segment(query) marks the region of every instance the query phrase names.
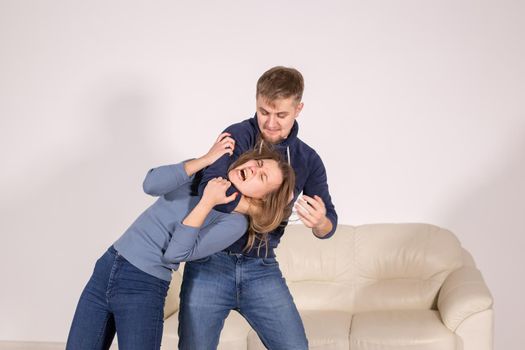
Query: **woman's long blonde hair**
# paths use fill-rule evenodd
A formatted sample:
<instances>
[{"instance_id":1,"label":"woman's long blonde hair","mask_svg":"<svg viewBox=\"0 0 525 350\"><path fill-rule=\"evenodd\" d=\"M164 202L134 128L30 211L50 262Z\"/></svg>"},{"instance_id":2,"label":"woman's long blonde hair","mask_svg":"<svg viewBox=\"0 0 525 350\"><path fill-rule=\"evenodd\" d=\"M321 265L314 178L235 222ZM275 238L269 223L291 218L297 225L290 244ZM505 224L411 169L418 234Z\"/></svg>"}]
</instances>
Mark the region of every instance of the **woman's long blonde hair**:
<instances>
[{"instance_id":1,"label":"woman's long blonde hair","mask_svg":"<svg viewBox=\"0 0 525 350\"><path fill-rule=\"evenodd\" d=\"M292 200L294 195L295 179L295 174L293 169L288 163L284 161L280 153L269 144L260 139L257 143L255 149L244 153L230 166L229 171L251 160L271 159L276 161L282 174L283 180L280 186L260 199L246 197L251 205L248 211L249 222L248 239L243 251L248 251L252 249L257 238L259 242L257 247L258 253L263 244L266 248L266 255L268 251L268 234L281 225L290 215L292 211Z\"/></svg>"}]
</instances>

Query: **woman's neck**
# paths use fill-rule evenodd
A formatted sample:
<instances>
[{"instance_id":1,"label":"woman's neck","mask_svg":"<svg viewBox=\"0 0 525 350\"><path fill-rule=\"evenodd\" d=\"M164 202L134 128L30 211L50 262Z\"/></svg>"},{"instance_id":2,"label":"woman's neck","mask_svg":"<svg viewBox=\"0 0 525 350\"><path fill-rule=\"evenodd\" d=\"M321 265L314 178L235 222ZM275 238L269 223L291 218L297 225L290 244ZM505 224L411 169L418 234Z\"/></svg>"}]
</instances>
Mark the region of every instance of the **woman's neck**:
<instances>
[{"instance_id":1,"label":"woman's neck","mask_svg":"<svg viewBox=\"0 0 525 350\"><path fill-rule=\"evenodd\" d=\"M249 213L250 204L247 198L243 195L241 195L241 198L238 204L234 210L235 212L243 214L248 215Z\"/></svg>"}]
</instances>

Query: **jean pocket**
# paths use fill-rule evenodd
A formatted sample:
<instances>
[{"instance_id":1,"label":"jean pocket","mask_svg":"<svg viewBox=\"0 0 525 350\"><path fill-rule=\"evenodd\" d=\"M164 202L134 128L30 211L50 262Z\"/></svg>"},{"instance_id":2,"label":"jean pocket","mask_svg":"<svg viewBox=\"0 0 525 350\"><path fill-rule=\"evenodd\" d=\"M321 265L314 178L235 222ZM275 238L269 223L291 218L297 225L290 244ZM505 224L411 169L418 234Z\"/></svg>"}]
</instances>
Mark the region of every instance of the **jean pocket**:
<instances>
[{"instance_id":1,"label":"jean pocket","mask_svg":"<svg viewBox=\"0 0 525 350\"><path fill-rule=\"evenodd\" d=\"M278 266L278 262L275 257L271 257L273 258L260 258L261 265L265 266L270 267Z\"/></svg>"}]
</instances>

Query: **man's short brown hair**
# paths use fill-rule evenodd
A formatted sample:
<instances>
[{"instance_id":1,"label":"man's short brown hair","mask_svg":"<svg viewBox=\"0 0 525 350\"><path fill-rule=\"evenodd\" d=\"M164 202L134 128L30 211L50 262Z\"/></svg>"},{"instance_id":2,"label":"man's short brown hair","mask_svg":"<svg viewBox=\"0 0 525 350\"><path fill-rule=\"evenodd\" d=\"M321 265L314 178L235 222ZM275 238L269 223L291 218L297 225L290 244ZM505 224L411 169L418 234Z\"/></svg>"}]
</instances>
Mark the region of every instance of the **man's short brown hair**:
<instances>
[{"instance_id":1,"label":"man's short brown hair","mask_svg":"<svg viewBox=\"0 0 525 350\"><path fill-rule=\"evenodd\" d=\"M273 101L280 99L294 97L297 103L301 102L304 88L304 80L302 75L297 69L280 66L276 66L265 72L257 81L256 97L261 96L269 101Z\"/></svg>"}]
</instances>

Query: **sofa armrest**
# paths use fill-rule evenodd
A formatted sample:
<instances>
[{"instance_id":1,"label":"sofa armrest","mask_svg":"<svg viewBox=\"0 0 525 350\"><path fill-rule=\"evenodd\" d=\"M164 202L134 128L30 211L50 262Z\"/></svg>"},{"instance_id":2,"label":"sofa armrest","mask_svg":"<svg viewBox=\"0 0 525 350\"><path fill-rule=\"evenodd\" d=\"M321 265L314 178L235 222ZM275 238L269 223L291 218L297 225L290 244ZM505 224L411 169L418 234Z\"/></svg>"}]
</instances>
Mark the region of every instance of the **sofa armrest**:
<instances>
[{"instance_id":1,"label":"sofa armrest","mask_svg":"<svg viewBox=\"0 0 525 350\"><path fill-rule=\"evenodd\" d=\"M445 280L441 288L438 299L438 308L445 326L454 332L462 322L470 316L477 313L491 308L493 301L491 294L482 277L481 273L476 267L470 266L464 266L450 274Z\"/></svg>"}]
</instances>

